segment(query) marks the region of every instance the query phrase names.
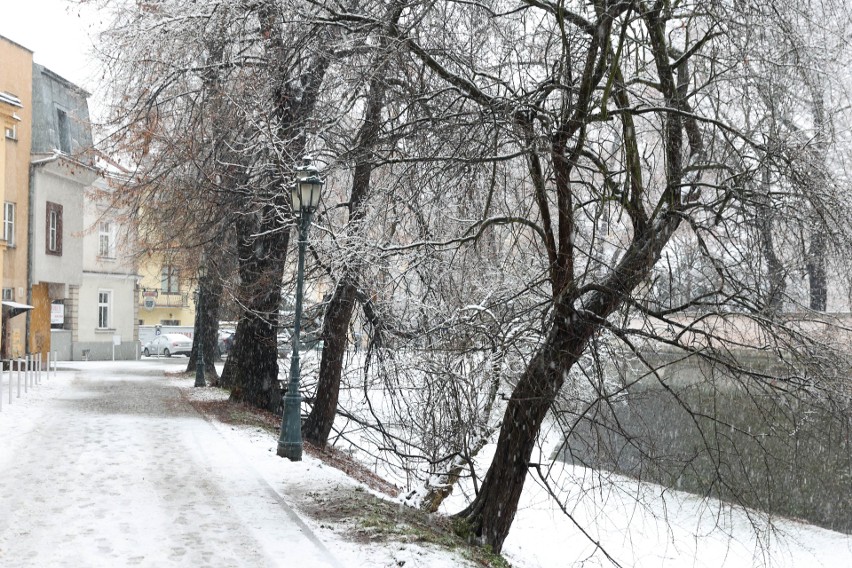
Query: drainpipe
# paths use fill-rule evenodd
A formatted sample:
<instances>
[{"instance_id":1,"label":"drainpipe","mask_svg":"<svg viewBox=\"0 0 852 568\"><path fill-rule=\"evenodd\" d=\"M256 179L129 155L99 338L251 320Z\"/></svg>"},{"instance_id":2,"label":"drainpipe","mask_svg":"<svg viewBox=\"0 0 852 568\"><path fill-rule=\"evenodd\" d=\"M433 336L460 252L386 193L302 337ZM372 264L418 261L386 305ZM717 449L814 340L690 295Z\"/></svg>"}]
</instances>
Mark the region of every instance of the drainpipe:
<instances>
[{"instance_id":1,"label":"drainpipe","mask_svg":"<svg viewBox=\"0 0 852 568\"><path fill-rule=\"evenodd\" d=\"M27 248L27 304L32 306L32 295L34 255L33 235L34 207L34 185L35 169L37 164L31 163L29 169L28 205ZM33 310L27 310L26 316L25 339L25 353L29 351L31 323L31 315Z\"/></svg>"}]
</instances>

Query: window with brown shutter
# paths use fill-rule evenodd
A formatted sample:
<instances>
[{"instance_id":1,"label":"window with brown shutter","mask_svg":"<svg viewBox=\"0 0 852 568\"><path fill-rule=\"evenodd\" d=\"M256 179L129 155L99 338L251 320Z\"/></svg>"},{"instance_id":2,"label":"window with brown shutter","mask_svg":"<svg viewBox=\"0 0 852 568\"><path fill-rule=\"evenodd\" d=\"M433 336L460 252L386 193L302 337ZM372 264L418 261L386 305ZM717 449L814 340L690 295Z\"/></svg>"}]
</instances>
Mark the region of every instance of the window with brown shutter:
<instances>
[{"instance_id":1,"label":"window with brown shutter","mask_svg":"<svg viewBox=\"0 0 852 568\"><path fill-rule=\"evenodd\" d=\"M46 254L58 256L62 256L62 216L63 206L52 202L46 202Z\"/></svg>"}]
</instances>

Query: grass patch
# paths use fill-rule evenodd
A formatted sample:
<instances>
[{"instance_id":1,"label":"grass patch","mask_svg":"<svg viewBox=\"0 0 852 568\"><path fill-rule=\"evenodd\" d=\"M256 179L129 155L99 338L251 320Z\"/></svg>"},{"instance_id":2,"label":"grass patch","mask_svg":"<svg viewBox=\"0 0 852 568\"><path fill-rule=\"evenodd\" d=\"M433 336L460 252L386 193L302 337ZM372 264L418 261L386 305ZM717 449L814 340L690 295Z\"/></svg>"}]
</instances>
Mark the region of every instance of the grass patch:
<instances>
[{"instance_id":1,"label":"grass patch","mask_svg":"<svg viewBox=\"0 0 852 568\"><path fill-rule=\"evenodd\" d=\"M456 533L457 522L444 515L427 513L396 502L387 501L359 488L347 489L336 487L327 492L308 494L299 507L324 526L335 529L348 539L359 543L382 542L392 542L424 544L456 552L479 566L495 568L511 568L510 564L501 556L492 552L490 548L471 545L468 540Z\"/></svg>"}]
</instances>

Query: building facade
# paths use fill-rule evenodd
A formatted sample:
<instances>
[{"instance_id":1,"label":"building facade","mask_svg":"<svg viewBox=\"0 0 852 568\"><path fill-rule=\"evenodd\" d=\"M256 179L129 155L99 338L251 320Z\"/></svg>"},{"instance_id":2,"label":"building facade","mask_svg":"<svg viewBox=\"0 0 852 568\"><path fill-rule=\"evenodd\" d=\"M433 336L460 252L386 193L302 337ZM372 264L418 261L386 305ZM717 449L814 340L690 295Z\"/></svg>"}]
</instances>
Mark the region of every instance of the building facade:
<instances>
[{"instance_id":1,"label":"building facade","mask_svg":"<svg viewBox=\"0 0 852 568\"><path fill-rule=\"evenodd\" d=\"M194 326L195 312L195 302L192 278L188 278L189 270L182 266L175 256L164 254L153 254L147 256L146 260L140 263L140 279L138 305L139 309L139 324L146 326L167 326L190 327Z\"/></svg>"},{"instance_id":2,"label":"building facade","mask_svg":"<svg viewBox=\"0 0 852 568\"><path fill-rule=\"evenodd\" d=\"M113 186L120 173L107 171L94 151L87 103L88 93L42 66L33 64L33 129L31 189L31 286L30 347L33 352L41 351L46 343L64 359L135 359L139 351L136 311L136 269L127 248L133 239L119 240L122 214L111 207Z\"/></svg>"},{"instance_id":3,"label":"building facade","mask_svg":"<svg viewBox=\"0 0 852 568\"><path fill-rule=\"evenodd\" d=\"M84 351L88 359L109 359L114 355L116 359L135 359L139 354L138 331L138 306L136 301L138 276L132 252L135 244L132 233L121 212L112 207L111 195L120 180L106 172L85 193L83 222L86 229L83 234L82 280L71 307L75 310L72 320L72 356L82 357Z\"/></svg>"},{"instance_id":4,"label":"building facade","mask_svg":"<svg viewBox=\"0 0 852 568\"><path fill-rule=\"evenodd\" d=\"M27 332L27 310L24 306L29 304L28 264L29 230L29 170L32 139L32 81L33 55L31 51L0 35L0 91L3 101L0 105L3 125L0 177L3 188L3 234L2 271L0 275L3 305L0 326L0 358L7 359L22 357L28 351Z\"/></svg>"},{"instance_id":5,"label":"building facade","mask_svg":"<svg viewBox=\"0 0 852 568\"><path fill-rule=\"evenodd\" d=\"M7 169L6 165L7 151L15 159L14 152L7 149L7 144L11 145L16 143L16 134L20 118L17 113L22 107L20 100L16 96L0 91L0 132L3 132L0 136L0 195L6 196L6 187L13 184L15 180L6 180ZM7 241L5 237L0 242L0 283L3 278L3 259L7 246ZM0 329L3 324L2 310L0 310Z\"/></svg>"},{"instance_id":6,"label":"building facade","mask_svg":"<svg viewBox=\"0 0 852 568\"><path fill-rule=\"evenodd\" d=\"M3 310L0 314L0 359L20 358L27 353L40 353L45 360L49 351L58 351L61 359L130 359L138 357L138 276L130 249L134 244L121 213L110 206L114 182L121 173L105 164L94 151L88 108L88 93L43 66L34 63L32 52L0 35L0 124L4 128L0 144L0 188L4 197L0 271Z\"/></svg>"}]
</instances>

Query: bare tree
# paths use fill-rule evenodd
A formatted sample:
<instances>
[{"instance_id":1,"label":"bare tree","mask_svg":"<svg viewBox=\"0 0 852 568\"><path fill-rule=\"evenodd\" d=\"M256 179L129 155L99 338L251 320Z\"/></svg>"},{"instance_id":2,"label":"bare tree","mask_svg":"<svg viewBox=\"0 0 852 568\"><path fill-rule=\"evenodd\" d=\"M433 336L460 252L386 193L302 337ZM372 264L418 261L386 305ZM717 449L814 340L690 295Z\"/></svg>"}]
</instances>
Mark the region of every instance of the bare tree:
<instances>
[{"instance_id":1,"label":"bare tree","mask_svg":"<svg viewBox=\"0 0 852 568\"><path fill-rule=\"evenodd\" d=\"M104 54L115 84L111 142L115 151L136 160L140 169L122 199L134 202L149 217L149 225L167 226L172 234L180 234L183 248L195 250L195 258L214 259L217 247L228 255L234 239L238 265L238 285L232 293L245 312L238 325L236 342L223 374L222 383L232 388L232 397L275 411L282 399L278 378L276 330L290 228L289 183L295 165L306 150L309 121L328 62L328 53L308 13L297 21L285 16L291 9L278 2L236 3L213 0L201 3L171 0L157 3L134 4L115 2L117 22L104 36ZM201 318L213 329L213 312ZM257 101L267 101L261 109Z\"/></svg>"},{"instance_id":2,"label":"bare tree","mask_svg":"<svg viewBox=\"0 0 852 568\"><path fill-rule=\"evenodd\" d=\"M456 47L441 42L441 34L402 34L410 49L435 75L490 113L513 125L519 151L524 155L536 215L530 220L540 238L548 279L549 297L541 343L513 385L502 421L495 457L472 503L459 514L480 540L499 550L510 528L540 427L573 370L605 328L632 346L631 331L616 326L622 307L666 322L677 329L694 330L690 323L677 324L671 316L688 306L663 310L643 305L649 279L675 233L691 233L716 276L707 293L691 298L687 305L752 314L765 310L750 271L738 272L750 259L740 214L754 207L749 193L731 194L739 177L753 174L742 158L761 146L741 129L742 118L731 114L720 120L717 103L726 93L726 84L716 67L737 66L735 55L726 49L722 22L733 15L724 4L705 6L701 14L685 6L623 2L593 4L583 9L529 2L526 10L500 17L483 7L469 8L483 19L500 19L507 43L517 39L508 30L537 26L536 40L528 40L528 49L498 45L509 53L498 64L487 49L478 60L464 57ZM619 220L611 248L617 249L609 259L594 258L596 237L583 218L605 204ZM843 224L847 209L833 197L829 187L797 186L790 188L812 203L820 203L825 227ZM807 357L812 348L793 349L805 336L760 319L760 327L792 352ZM746 384L760 390L765 379L720 356L739 372ZM682 332L670 338L656 330L651 333L692 353ZM788 369L791 388L799 389L801 370ZM599 270L588 270L591 261L598 262ZM702 349L719 349L711 340ZM545 61L535 57L548 52Z\"/></svg>"},{"instance_id":3,"label":"bare tree","mask_svg":"<svg viewBox=\"0 0 852 568\"><path fill-rule=\"evenodd\" d=\"M341 274L331 274L338 281L325 310L321 337L324 343L315 398L310 412L302 429L305 439L321 447L325 445L337 414L337 403L345 351L349 341L349 329L355 308L358 287L359 259L353 254ZM358 228L364 217L367 198L370 190L371 176L378 157L376 150L381 141L381 133L384 123L383 113L387 88L389 59L395 56L388 46L390 40L387 31L398 23L404 4L395 1L388 8L387 23L378 30L378 47L368 66L372 69L364 97L364 115L351 153L354 164L351 189L345 206L349 217L347 222L354 236L365 232Z\"/></svg>"},{"instance_id":4,"label":"bare tree","mask_svg":"<svg viewBox=\"0 0 852 568\"><path fill-rule=\"evenodd\" d=\"M743 393L764 422L797 420L794 404L846 413L848 392L839 384L844 362L837 322L794 319L787 312L803 303L820 312L829 301L832 256L852 243L841 144L829 136L833 123L848 120L832 76L803 74L804 50L792 58L796 72L774 73L777 46L802 46L810 28L789 25L788 13L772 5L715 1L695 5L660 1L371 3L204 2L198 7L172 0L137 10L158 24L134 30L159 33L179 24L183 39L168 34L158 49L136 46L140 66L120 77L134 100L123 108L127 147L143 165L146 192L137 193L138 204L155 197L164 211L192 210L196 248L212 244L225 225L235 224L239 285L235 293L245 310L223 378L234 398L275 410L280 402L275 341L292 217L286 191L296 159L310 146L329 158L331 180L348 190L316 217L323 229L312 245L317 279L334 286L323 320L325 347L306 435L320 445L343 433L334 417L369 429L383 458L407 472L427 509L435 510L457 480L469 475L475 495L458 516L476 540L500 550L511 526L525 481L536 464L536 444L546 419L559 422L568 437L588 429L605 442L612 432L630 433L617 414L620 401L651 384L667 398L666 416L684 412L700 442L694 461L709 465L716 494L729 498L746 493L729 475L737 464L731 441L757 440L722 412L705 412L666 372L684 360L724 370L724 380L707 376L711 404L725 403L729 387ZM357 374L342 371L353 317L370 331L370 349ZM196 54L209 52L223 82L217 104L202 103L205 65ZM661 470L670 463L639 437L628 437L627 446ZM482 480L475 474L474 456L497 433L495 456ZM341 407L340 385L363 393L363 410ZM742 352L774 356L772 370L761 370L742 362ZM211 136L210 120L225 115L230 134ZM217 56L204 30L226 36L225 51ZM808 276L807 294L801 295L794 274ZM806 101L807 119L791 111L796 102ZM761 42L742 39L759 23ZM179 17L161 17L169 7L186 9ZM338 149L354 138L353 153ZM388 394L374 401L374 387Z\"/></svg>"}]
</instances>

